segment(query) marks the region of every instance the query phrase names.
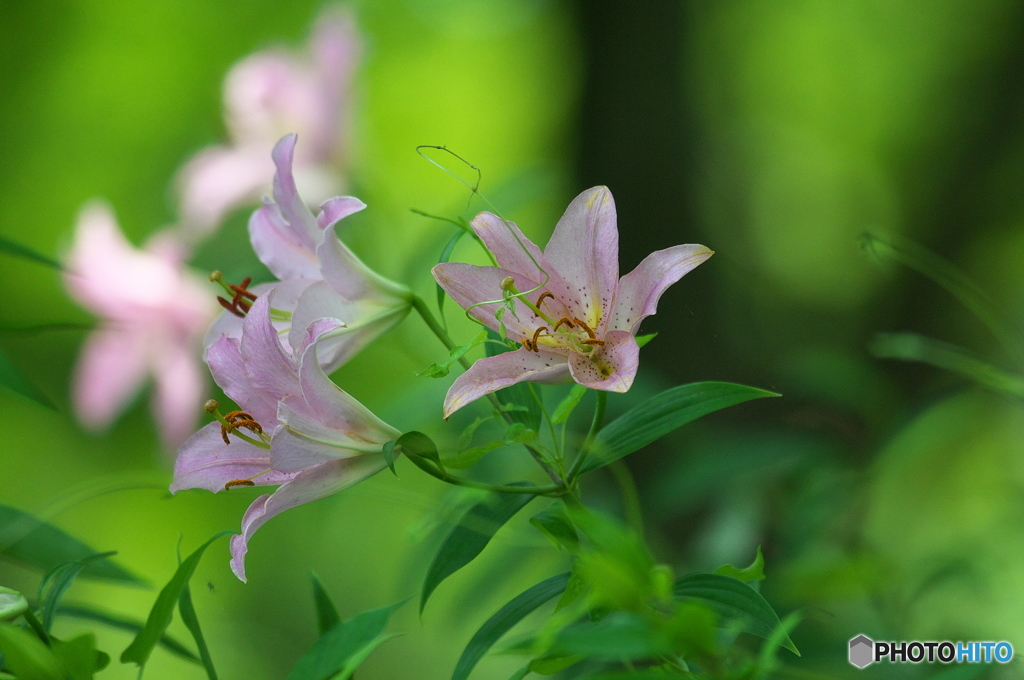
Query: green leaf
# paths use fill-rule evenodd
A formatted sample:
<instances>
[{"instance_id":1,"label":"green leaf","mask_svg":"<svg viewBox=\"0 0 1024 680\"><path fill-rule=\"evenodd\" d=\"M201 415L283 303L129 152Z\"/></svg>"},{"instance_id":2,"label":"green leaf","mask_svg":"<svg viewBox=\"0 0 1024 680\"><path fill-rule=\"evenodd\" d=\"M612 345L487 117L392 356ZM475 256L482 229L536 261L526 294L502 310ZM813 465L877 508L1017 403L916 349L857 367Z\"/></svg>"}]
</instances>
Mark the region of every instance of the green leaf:
<instances>
[{"instance_id":1,"label":"green leaf","mask_svg":"<svg viewBox=\"0 0 1024 680\"><path fill-rule=\"evenodd\" d=\"M579 384L574 384L569 393L558 405L551 416L551 420L552 424L559 424L567 422L571 414L580 402L587 392L587 388Z\"/></svg>"},{"instance_id":2,"label":"green leaf","mask_svg":"<svg viewBox=\"0 0 1024 680\"><path fill-rule=\"evenodd\" d=\"M747 386L723 382L700 382L674 387L644 401L606 426L598 435L592 452L582 467L583 472L597 469L636 451L674 430L707 414L754 399L781 396L776 393Z\"/></svg>"},{"instance_id":3,"label":"green leaf","mask_svg":"<svg viewBox=\"0 0 1024 680\"><path fill-rule=\"evenodd\" d=\"M555 503L529 520L530 522L548 538L558 548L563 548L571 554L576 554L580 547L580 539L575 527L564 510L564 506L560 503Z\"/></svg>"},{"instance_id":4,"label":"green leaf","mask_svg":"<svg viewBox=\"0 0 1024 680\"><path fill-rule=\"evenodd\" d=\"M376 647L395 636L382 634L393 612L405 603L405 601L396 604L361 614L338 624L322 635L309 651L299 660L286 680L346 680Z\"/></svg>"},{"instance_id":5,"label":"green leaf","mask_svg":"<svg viewBox=\"0 0 1024 680\"><path fill-rule=\"evenodd\" d=\"M461 239L468 232L464 229L460 228L451 238L444 247L438 261L438 264L449 262L451 256L456 246ZM445 291L439 284L435 284L436 288L436 294L439 316L444 324L444 305L446 297Z\"/></svg>"},{"instance_id":6,"label":"green leaf","mask_svg":"<svg viewBox=\"0 0 1024 680\"><path fill-rule=\"evenodd\" d=\"M508 404L520 407L525 410L516 410L508 412L513 421L520 423L534 431L539 431L542 420L542 413L528 383L518 383L493 393L502 404ZM486 348L487 356L493 356L508 351L516 351L509 348L502 348L500 336L492 331L488 332L488 338L495 342L486 342Z\"/></svg>"},{"instance_id":7,"label":"green leaf","mask_svg":"<svg viewBox=\"0 0 1024 680\"><path fill-rule=\"evenodd\" d=\"M671 639L667 632L655 629L639 616L629 612L615 612L597 622L583 621L562 629L544 656L563 657L577 656L608 660L648 658L672 652ZM528 641L529 646L535 645L537 641Z\"/></svg>"},{"instance_id":8,"label":"green leaf","mask_svg":"<svg viewBox=\"0 0 1024 680\"><path fill-rule=\"evenodd\" d=\"M28 247L0 235L0 253L20 258L50 267L59 270L63 269L62 265L54 259L48 256L42 254Z\"/></svg>"},{"instance_id":9,"label":"green leaf","mask_svg":"<svg viewBox=\"0 0 1024 680\"><path fill-rule=\"evenodd\" d=\"M122 663L134 662L140 666L144 665L155 647L171 622L174 609L182 592L187 585L207 548L216 540L233 532L225 531L217 534L203 544L179 565L175 573L159 594L143 628L120 657Z\"/></svg>"},{"instance_id":10,"label":"green leaf","mask_svg":"<svg viewBox=\"0 0 1024 680\"><path fill-rule=\"evenodd\" d=\"M10 624L0 624L0 652L3 656L5 667L9 670L20 680L65 680L65 671L60 662L49 648L35 636L30 633Z\"/></svg>"},{"instance_id":11,"label":"green leaf","mask_svg":"<svg viewBox=\"0 0 1024 680\"><path fill-rule=\"evenodd\" d=\"M540 675L552 675L561 671L582 661L584 657L578 656L546 656L532 660L528 667L531 672Z\"/></svg>"},{"instance_id":12,"label":"green leaf","mask_svg":"<svg viewBox=\"0 0 1024 680\"><path fill-rule=\"evenodd\" d=\"M649 334L641 335L635 337L638 347L642 348L651 341L657 337L658 333L653 333Z\"/></svg>"},{"instance_id":13,"label":"green leaf","mask_svg":"<svg viewBox=\"0 0 1024 680\"><path fill-rule=\"evenodd\" d=\"M985 387L1019 397L1024 396L1024 377L1015 374L996 367L977 357L961 347L913 333L881 333L876 335L869 349L875 357L921 362L967 377Z\"/></svg>"},{"instance_id":14,"label":"green leaf","mask_svg":"<svg viewBox=\"0 0 1024 680\"><path fill-rule=\"evenodd\" d=\"M98 552L89 546L59 529L20 510L0 504L0 555L22 562L45 571L49 571L60 565L88 558ZM117 581L133 585L145 585L144 581L108 559L102 559L88 565L82 572L82 577L98 578Z\"/></svg>"},{"instance_id":15,"label":"green leaf","mask_svg":"<svg viewBox=\"0 0 1024 680\"><path fill-rule=\"evenodd\" d=\"M471 349L485 340L487 336L487 331L481 331L470 343L452 348L449 354L449 360L440 364L433 364L416 375L421 376L425 376L439 378L447 376L450 371L451 364L459 360Z\"/></svg>"},{"instance_id":16,"label":"green leaf","mask_svg":"<svg viewBox=\"0 0 1024 680\"><path fill-rule=\"evenodd\" d=\"M429 436L417 431L411 431L402 435L396 441L396 445L402 447L407 456L413 456L428 459L437 465L439 471L443 473L445 469L437 450L436 446Z\"/></svg>"},{"instance_id":17,"label":"green leaf","mask_svg":"<svg viewBox=\"0 0 1024 680\"><path fill-rule=\"evenodd\" d=\"M504 445L512 445L522 443L531 443L537 441L537 433L520 422L514 422L506 430L504 437Z\"/></svg>"},{"instance_id":18,"label":"green leaf","mask_svg":"<svg viewBox=\"0 0 1024 680\"><path fill-rule=\"evenodd\" d=\"M218 680L211 656L199 623L194 607L188 582L186 581L178 599L178 608L184 624L191 634L197 646L202 664L210 680Z\"/></svg>"},{"instance_id":19,"label":"green leaf","mask_svg":"<svg viewBox=\"0 0 1024 680\"><path fill-rule=\"evenodd\" d=\"M4 351L0 350L0 385L37 403L51 409L56 410L55 406L48 396L31 383L14 364Z\"/></svg>"},{"instance_id":20,"label":"green leaf","mask_svg":"<svg viewBox=\"0 0 1024 680\"><path fill-rule=\"evenodd\" d=\"M93 680L95 672L105 666L104 661L109 662L109 657L102 653L97 651L95 645L95 635L87 633L67 641L52 639L51 648L53 653L63 665L72 680Z\"/></svg>"},{"instance_id":21,"label":"green leaf","mask_svg":"<svg viewBox=\"0 0 1024 680\"><path fill-rule=\"evenodd\" d=\"M679 598L693 598L707 604L723 618L738 620L744 625L743 630L764 639L769 639L780 624L779 618L767 601L749 586L739 580L717 574L695 574L678 579L673 586L673 594ZM778 644L798 655L801 655L787 634Z\"/></svg>"},{"instance_id":22,"label":"green leaf","mask_svg":"<svg viewBox=\"0 0 1024 680\"><path fill-rule=\"evenodd\" d=\"M394 462L395 460L394 449L398 441L389 441L383 445L382 450L384 458L389 468L397 478L397 473Z\"/></svg>"},{"instance_id":23,"label":"green leaf","mask_svg":"<svg viewBox=\"0 0 1024 680\"><path fill-rule=\"evenodd\" d=\"M564 573L549 578L529 588L512 599L487 620L469 641L458 662L453 673L452 680L466 680L477 664L496 642L524 618L540 606L565 590L569 579L569 573Z\"/></svg>"},{"instance_id":24,"label":"green leaf","mask_svg":"<svg viewBox=\"0 0 1024 680\"><path fill-rule=\"evenodd\" d=\"M112 628L138 634L144 627L144 622L111 614L86 607L65 605L60 608L58 616L63 616L101 623ZM181 658L200 665L202 660L183 644L171 637L163 634L157 643L167 651Z\"/></svg>"},{"instance_id":25,"label":"green leaf","mask_svg":"<svg viewBox=\"0 0 1024 680\"><path fill-rule=\"evenodd\" d=\"M491 494L487 498L471 507L443 541L428 570L422 589L420 604L421 614L429 597L440 583L457 571L468 564L479 555L498 530L536 496L529 494ZM515 483L514 486L529 486L528 482Z\"/></svg>"},{"instance_id":26,"label":"green leaf","mask_svg":"<svg viewBox=\"0 0 1024 680\"><path fill-rule=\"evenodd\" d=\"M748 566L744 568L740 568L730 565L724 565L716 569L714 573L724 576L731 577L743 582L759 581L765 579L764 568L764 558L759 545L754 561Z\"/></svg>"},{"instance_id":27,"label":"green leaf","mask_svg":"<svg viewBox=\"0 0 1024 680\"><path fill-rule=\"evenodd\" d=\"M0 586L0 621L10 620L16 618L24 613L28 608L28 604L25 598L20 592L4 587Z\"/></svg>"},{"instance_id":28,"label":"green leaf","mask_svg":"<svg viewBox=\"0 0 1024 680\"><path fill-rule=\"evenodd\" d=\"M315 573L311 573L311 580L312 584L314 601L316 610L318 634L321 636L336 625L340 621L340 617L334 604L326 590Z\"/></svg>"},{"instance_id":29,"label":"green leaf","mask_svg":"<svg viewBox=\"0 0 1024 680\"><path fill-rule=\"evenodd\" d=\"M91 563L108 558L117 553L113 552L101 553L55 567L45 575L40 584L39 591L39 601L41 602L43 627L49 633L56 616L59 605L64 595L80 572Z\"/></svg>"},{"instance_id":30,"label":"green leaf","mask_svg":"<svg viewBox=\"0 0 1024 680\"><path fill-rule=\"evenodd\" d=\"M1009 326L996 306L984 291L949 262L922 246L908 239L892 235L884 238L867 232L862 237L862 244L867 252L879 259L891 259L920 273L945 289L980 319L1014 357L1021 359L1021 347L1019 332Z\"/></svg>"},{"instance_id":31,"label":"green leaf","mask_svg":"<svg viewBox=\"0 0 1024 680\"><path fill-rule=\"evenodd\" d=\"M453 456L443 459L444 466L450 468L458 470L463 470L468 469L477 463L483 456L492 451L506 446L504 442L497 441L486 444L466 449Z\"/></svg>"}]
</instances>

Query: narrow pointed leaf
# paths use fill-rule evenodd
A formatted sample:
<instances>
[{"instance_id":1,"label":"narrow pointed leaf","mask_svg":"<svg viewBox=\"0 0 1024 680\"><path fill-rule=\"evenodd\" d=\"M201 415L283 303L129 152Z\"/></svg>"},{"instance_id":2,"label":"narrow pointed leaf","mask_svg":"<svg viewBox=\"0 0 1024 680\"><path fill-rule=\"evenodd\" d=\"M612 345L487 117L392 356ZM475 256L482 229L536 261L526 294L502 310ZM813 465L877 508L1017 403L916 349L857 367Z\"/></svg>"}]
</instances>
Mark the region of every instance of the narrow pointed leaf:
<instances>
[{"instance_id":1,"label":"narrow pointed leaf","mask_svg":"<svg viewBox=\"0 0 1024 680\"><path fill-rule=\"evenodd\" d=\"M428 570L422 589L420 604L421 614L429 597L440 583L460 569L468 564L479 555L499 529L536 496L528 494L491 494L491 496L471 507L444 540ZM516 486L528 486L528 483L517 483Z\"/></svg>"},{"instance_id":2,"label":"narrow pointed leaf","mask_svg":"<svg viewBox=\"0 0 1024 680\"><path fill-rule=\"evenodd\" d=\"M770 639L780 624L779 617L765 599L751 587L736 579L716 574L695 574L678 579L673 586L673 594L680 598L694 598L709 606L723 618L738 620L742 623L745 631L764 639ZM799 656L799 652L787 634L777 643Z\"/></svg>"},{"instance_id":3,"label":"narrow pointed leaf","mask_svg":"<svg viewBox=\"0 0 1024 680\"><path fill-rule=\"evenodd\" d=\"M50 649L34 635L11 624L0 624L0 653L4 658L5 667L12 672L18 680L65 680L65 673L62 665Z\"/></svg>"},{"instance_id":4,"label":"narrow pointed leaf","mask_svg":"<svg viewBox=\"0 0 1024 680\"><path fill-rule=\"evenodd\" d=\"M881 333L876 335L870 349L875 356L882 358L921 362L961 375L985 387L1019 397L1024 395L1024 377L1000 369L974 356L966 350L957 346L914 333Z\"/></svg>"},{"instance_id":5,"label":"narrow pointed leaf","mask_svg":"<svg viewBox=\"0 0 1024 680\"><path fill-rule=\"evenodd\" d=\"M144 623L134 619L124 617L77 605L63 605L59 611L59 616L79 619L103 624L111 628L137 634L144 628ZM202 663L198 656L188 649L184 644L165 634L159 638L158 644L167 651L181 658L197 664Z\"/></svg>"},{"instance_id":6,"label":"narrow pointed leaf","mask_svg":"<svg viewBox=\"0 0 1024 680\"><path fill-rule=\"evenodd\" d=\"M311 579L316 610L318 627L318 634L321 636L336 625L340 621L340 617L332 600L316 574L311 574Z\"/></svg>"},{"instance_id":7,"label":"narrow pointed leaf","mask_svg":"<svg viewBox=\"0 0 1024 680\"><path fill-rule=\"evenodd\" d=\"M116 554L116 552L108 552L89 556L80 560L57 566L45 575L39 587L39 599L42 611L42 622L45 630L49 632L56 617L61 600L76 578L89 564L109 557Z\"/></svg>"},{"instance_id":8,"label":"narrow pointed leaf","mask_svg":"<svg viewBox=\"0 0 1024 680\"><path fill-rule=\"evenodd\" d=\"M919 244L907 239L892 235L884 237L869 233L862 236L862 242L865 250L878 259L889 259L900 263L916 271L944 288L980 319L1011 354L1018 359L1022 358L1019 332L1009 326L990 298L979 286L969 279L951 263Z\"/></svg>"},{"instance_id":9,"label":"narrow pointed leaf","mask_svg":"<svg viewBox=\"0 0 1024 680\"><path fill-rule=\"evenodd\" d=\"M507 603L486 621L470 640L462 654L453 673L452 680L466 680L477 664L498 640L516 625L520 621L543 604L565 590L569 579L569 573L563 573L549 578L529 588Z\"/></svg>"},{"instance_id":10,"label":"narrow pointed leaf","mask_svg":"<svg viewBox=\"0 0 1024 680\"><path fill-rule=\"evenodd\" d=\"M714 573L733 578L745 582L765 580L764 567L764 560L761 548L759 545L754 561L748 566L743 568L739 568L732 565L725 565L716 569Z\"/></svg>"},{"instance_id":11,"label":"narrow pointed leaf","mask_svg":"<svg viewBox=\"0 0 1024 680\"><path fill-rule=\"evenodd\" d=\"M0 555L48 572L59 565L84 559L97 554L96 550L52 525L38 519L30 514L9 506L0 504ZM82 577L106 579L133 585L145 585L144 581L108 559L102 559L89 564L81 573Z\"/></svg>"},{"instance_id":12,"label":"narrow pointed leaf","mask_svg":"<svg viewBox=\"0 0 1024 680\"><path fill-rule=\"evenodd\" d=\"M56 410L55 406L48 396L28 380L14 364L5 352L0 349L0 385L50 409Z\"/></svg>"},{"instance_id":13,"label":"narrow pointed leaf","mask_svg":"<svg viewBox=\"0 0 1024 680\"><path fill-rule=\"evenodd\" d=\"M738 384L722 382L701 382L674 387L646 400L612 422L599 433L591 452L582 468L583 473L597 469L636 451L674 430L707 414L754 399L781 396L776 393Z\"/></svg>"},{"instance_id":14,"label":"narrow pointed leaf","mask_svg":"<svg viewBox=\"0 0 1024 680\"><path fill-rule=\"evenodd\" d=\"M23 259L47 266L58 270L62 270L62 265L56 260L48 256L42 254L28 247L0 235L0 253L11 256Z\"/></svg>"},{"instance_id":15,"label":"narrow pointed leaf","mask_svg":"<svg viewBox=\"0 0 1024 680\"><path fill-rule=\"evenodd\" d=\"M406 602L404 600L393 605L364 613L337 624L321 636L313 646L297 663L286 680L346 680L375 648L394 636L383 633L392 614Z\"/></svg>"},{"instance_id":16,"label":"narrow pointed leaf","mask_svg":"<svg viewBox=\"0 0 1024 680\"><path fill-rule=\"evenodd\" d=\"M558 405L552 414L551 419L552 424L559 424L567 422L571 414L585 395L588 389L582 385L574 384L569 393Z\"/></svg>"},{"instance_id":17,"label":"narrow pointed leaf","mask_svg":"<svg viewBox=\"0 0 1024 680\"><path fill-rule=\"evenodd\" d=\"M172 620L174 609L183 590L187 585L207 548L216 540L233 532L224 531L217 534L202 545L181 563L171 579L160 592L143 628L120 657L122 663L133 662L141 666L145 664L154 648L158 643Z\"/></svg>"},{"instance_id":18,"label":"narrow pointed leaf","mask_svg":"<svg viewBox=\"0 0 1024 680\"><path fill-rule=\"evenodd\" d=\"M197 646L202 665L206 671L209 680L218 680L211 655L204 636L192 601L190 589L187 582L179 595L178 608L183 622L191 634Z\"/></svg>"}]
</instances>

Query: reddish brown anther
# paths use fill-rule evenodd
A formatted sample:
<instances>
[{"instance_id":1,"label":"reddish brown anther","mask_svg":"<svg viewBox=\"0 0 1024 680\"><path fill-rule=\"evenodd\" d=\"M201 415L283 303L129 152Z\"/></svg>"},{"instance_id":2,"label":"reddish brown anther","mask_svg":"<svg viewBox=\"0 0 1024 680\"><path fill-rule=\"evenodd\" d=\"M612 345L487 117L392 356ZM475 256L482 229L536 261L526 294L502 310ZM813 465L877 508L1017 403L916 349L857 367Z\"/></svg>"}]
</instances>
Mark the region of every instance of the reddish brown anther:
<instances>
[{"instance_id":1,"label":"reddish brown anther","mask_svg":"<svg viewBox=\"0 0 1024 680\"><path fill-rule=\"evenodd\" d=\"M596 339L596 334L585 322L578 318L574 318L573 321L588 333L590 339L592 340Z\"/></svg>"},{"instance_id":2,"label":"reddish brown anther","mask_svg":"<svg viewBox=\"0 0 1024 680\"><path fill-rule=\"evenodd\" d=\"M257 296L246 288L252 283L252 277L247 277L239 284L228 284L228 287L234 294L230 301L218 296L217 299L219 304L227 310L240 318L244 318L251 307L251 302L256 300Z\"/></svg>"},{"instance_id":3,"label":"reddish brown anther","mask_svg":"<svg viewBox=\"0 0 1024 680\"><path fill-rule=\"evenodd\" d=\"M225 490L229 490L236 487L251 487L255 486L255 482L250 479L237 479L229 481L225 485Z\"/></svg>"},{"instance_id":4,"label":"reddish brown anther","mask_svg":"<svg viewBox=\"0 0 1024 680\"><path fill-rule=\"evenodd\" d=\"M538 309L547 298L555 299L555 297L552 293L548 292L544 292L537 298L536 306Z\"/></svg>"},{"instance_id":5,"label":"reddish brown anther","mask_svg":"<svg viewBox=\"0 0 1024 680\"><path fill-rule=\"evenodd\" d=\"M243 411L232 411L225 415L224 418L228 425L221 424L221 435L226 444L230 444L229 432L240 427L244 427L257 434L263 434L263 427L249 414Z\"/></svg>"},{"instance_id":6,"label":"reddish brown anther","mask_svg":"<svg viewBox=\"0 0 1024 680\"><path fill-rule=\"evenodd\" d=\"M564 324L567 328L571 329L575 327L573 323L568 317L562 317L556 324L552 332L557 332L560 327Z\"/></svg>"}]
</instances>

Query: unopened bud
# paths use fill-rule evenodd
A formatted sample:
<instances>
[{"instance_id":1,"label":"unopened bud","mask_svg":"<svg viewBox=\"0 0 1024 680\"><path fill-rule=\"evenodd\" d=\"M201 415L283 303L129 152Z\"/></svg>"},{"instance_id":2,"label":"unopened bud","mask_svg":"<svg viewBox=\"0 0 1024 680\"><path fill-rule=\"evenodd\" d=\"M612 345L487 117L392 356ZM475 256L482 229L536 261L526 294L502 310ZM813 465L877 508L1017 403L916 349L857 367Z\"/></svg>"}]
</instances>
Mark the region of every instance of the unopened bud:
<instances>
[{"instance_id":1,"label":"unopened bud","mask_svg":"<svg viewBox=\"0 0 1024 680\"><path fill-rule=\"evenodd\" d=\"M509 276L503 279L500 283L501 290L505 291L509 291L513 289L515 282L513 277Z\"/></svg>"},{"instance_id":2,"label":"unopened bud","mask_svg":"<svg viewBox=\"0 0 1024 680\"><path fill-rule=\"evenodd\" d=\"M221 281L223 275L221 271L215 270L209 274L208 278L210 282L216 283Z\"/></svg>"},{"instance_id":3,"label":"unopened bud","mask_svg":"<svg viewBox=\"0 0 1024 680\"><path fill-rule=\"evenodd\" d=\"M205 412L212 414L219 409L219 404L215 399L211 399L206 401L203 408Z\"/></svg>"}]
</instances>

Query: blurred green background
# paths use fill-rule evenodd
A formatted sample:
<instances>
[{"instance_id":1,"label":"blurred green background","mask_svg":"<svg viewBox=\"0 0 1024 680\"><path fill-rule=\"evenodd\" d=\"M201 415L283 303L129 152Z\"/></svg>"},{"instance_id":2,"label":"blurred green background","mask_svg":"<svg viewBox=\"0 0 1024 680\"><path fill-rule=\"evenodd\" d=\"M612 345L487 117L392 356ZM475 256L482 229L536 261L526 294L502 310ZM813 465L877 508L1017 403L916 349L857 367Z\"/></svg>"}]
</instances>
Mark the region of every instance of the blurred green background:
<instances>
[{"instance_id":1,"label":"blurred green background","mask_svg":"<svg viewBox=\"0 0 1024 680\"><path fill-rule=\"evenodd\" d=\"M466 190L415 154L417 144L445 144L483 169L483 193L542 244L570 198L593 184L608 184L617 201L623 273L653 250L691 241L707 244L718 254L668 292L643 330L661 334L647 349L634 392L610 400L613 411L665 386L698 380L730 380L778 390L784 398L736 407L688 427L628 461L639 481L652 546L678 573L748 562L761 544L768 564L764 593L782 613L801 608L806 619L792 636L804 654L793 667L828 677L934 677L936 667L852 669L846 662L846 640L861 632L877 639L1006 639L1024 650L1024 501L1024 418L1018 404L928 367L872 359L867 346L878 331L912 330L964 345L999 364L1008 362L976 319L934 283L908 270L875 264L857 245L862 231L907 235L955 263L990 293L1012 320L1024 307L1024 5L1009 0L644 2L525 0L380 0L353 4L367 46L356 84L352 191L371 207L346 222L345 238L370 264L432 296L429 273L451 229L411 213L473 214ZM0 234L55 256L66 250L78 207L95 196L109 200L134 243L175 219L170 179L190 153L223 139L220 84L229 66L258 48L302 45L321 4L312 2L153 0L140 6L105 0L63 3L0 2ZM248 586L232 578L223 543L210 550L193 583L194 598L222 678L281 678L315 638L308 572L317 571L346 617L414 593L456 500L407 464L335 497L292 511L270 522L251 543ZM103 437L83 433L67 412L68 377L84 335L77 331L28 336L4 332L0 345L59 406L55 413L7 392L0 393L0 502L50 516L55 523L160 585L172 574L178 537L188 551L218 530L235 528L256 491L165 493L172 459L159 449L145 396ZM508 598L562 566L521 518L503 531L479 561L443 585L421 619L407 606L393 627L406 633L371 656L359 679L446 678L475 628ZM437 419L447 382L413 376L444 354L419 320L412 318L334 375L338 383L403 431ZM4 257L0 327L87 320L50 270ZM253 268L242 211L194 261L200 270ZM69 598L144 619L155 593L81 581ZM146 678L201 678L202 670L157 650ZM39 574L0 562L0 584L34 593ZM476 678L505 678L520 664L498 655L482 662ZM588 490L597 503L615 509L614 485L597 478ZM99 648L118 654L129 636L102 630ZM509 481L527 469L510 454L494 470ZM135 669L115 663L102 677L134 678ZM458 340L471 336L452 314Z\"/></svg>"}]
</instances>

